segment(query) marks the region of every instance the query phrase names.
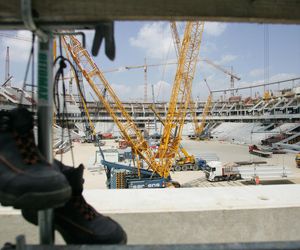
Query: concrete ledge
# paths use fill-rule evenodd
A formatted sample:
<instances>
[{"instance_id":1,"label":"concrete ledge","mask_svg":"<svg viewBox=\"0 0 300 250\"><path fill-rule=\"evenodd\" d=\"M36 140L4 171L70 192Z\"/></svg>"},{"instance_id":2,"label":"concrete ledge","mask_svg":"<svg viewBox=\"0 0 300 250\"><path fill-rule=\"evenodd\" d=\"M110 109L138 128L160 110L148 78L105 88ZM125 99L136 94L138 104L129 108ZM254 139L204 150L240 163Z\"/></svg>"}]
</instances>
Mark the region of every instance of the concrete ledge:
<instances>
[{"instance_id":1,"label":"concrete ledge","mask_svg":"<svg viewBox=\"0 0 300 250\"><path fill-rule=\"evenodd\" d=\"M89 203L93 205L97 210L103 213L149 213L172 212L210 211L215 210L250 209L300 207L300 184L292 185L245 186L227 187L191 188L169 189L136 189L108 190L102 189L86 190L84 194Z\"/></svg>"},{"instance_id":2,"label":"concrete ledge","mask_svg":"<svg viewBox=\"0 0 300 250\"><path fill-rule=\"evenodd\" d=\"M56 246L49 246L27 245L27 250L89 250L154 250L152 249L159 250L271 250L295 250L300 248L300 241L292 242L279 242L257 243L245 243L223 244L198 244L162 245L153 244L153 245L117 245L80 245Z\"/></svg>"},{"instance_id":3,"label":"concrete ledge","mask_svg":"<svg viewBox=\"0 0 300 250\"><path fill-rule=\"evenodd\" d=\"M277 185L275 186L259 186L212 188L135 190L88 190L84 193L86 198L97 210L110 216L119 222L125 229L128 235L128 244L187 244L255 242L286 241L295 241L300 240L300 185ZM7 241L14 241L16 235L25 232L26 240L29 244L38 244L37 229L22 220L17 210L1 209L0 218L0 245ZM64 242L59 237L57 244Z\"/></svg>"}]
</instances>

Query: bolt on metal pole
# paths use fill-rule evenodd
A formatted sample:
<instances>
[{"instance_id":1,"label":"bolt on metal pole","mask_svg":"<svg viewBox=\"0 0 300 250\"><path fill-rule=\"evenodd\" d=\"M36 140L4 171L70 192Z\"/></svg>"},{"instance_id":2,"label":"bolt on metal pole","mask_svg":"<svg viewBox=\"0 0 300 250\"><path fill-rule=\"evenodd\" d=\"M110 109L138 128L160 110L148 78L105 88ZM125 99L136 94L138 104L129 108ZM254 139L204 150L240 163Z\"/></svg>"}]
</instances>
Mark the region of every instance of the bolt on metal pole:
<instances>
[{"instance_id":1,"label":"bolt on metal pole","mask_svg":"<svg viewBox=\"0 0 300 250\"><path fill-rule=\"evenodd\" d=\"M51 163L53 162L53 154L52 150L53 138L52 132L53 118L53 97L52 93L53 89L53 48L52 43L53 41L51 36L49 33L49 39L45 42L39 39L38 50L38 103L37 107L38 123L38 143L39 149L48 162ZM38 212L38 221L40 232L40 244L53 244L54 240L53 219L53 209L43 210Z\"/></svg>"}]
</instances>

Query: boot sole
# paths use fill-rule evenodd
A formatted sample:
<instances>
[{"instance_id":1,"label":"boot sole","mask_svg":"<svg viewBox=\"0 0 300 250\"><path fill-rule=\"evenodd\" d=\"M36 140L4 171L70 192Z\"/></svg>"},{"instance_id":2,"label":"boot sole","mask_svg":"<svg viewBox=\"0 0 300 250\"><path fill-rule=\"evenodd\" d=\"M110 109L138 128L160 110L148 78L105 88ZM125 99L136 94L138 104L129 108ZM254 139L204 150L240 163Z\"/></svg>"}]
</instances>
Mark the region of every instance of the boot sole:
<instances>
[{"instance_id":1,"label":"boot sole","mask_svg":"<svg viewBox=\"0 0 300 250\"><path fill-rule=\"evenodd\" d=\"M11 195L0 191L0 201L3 206L11 206L17 209L29 209L29 208L38 210L58 207L64 205L68 201L71 196L72 191L70 187L66 187L57 191L45 192L34 192L26 193L22 195L18 196Z\"/></svg>"}]
</instances>

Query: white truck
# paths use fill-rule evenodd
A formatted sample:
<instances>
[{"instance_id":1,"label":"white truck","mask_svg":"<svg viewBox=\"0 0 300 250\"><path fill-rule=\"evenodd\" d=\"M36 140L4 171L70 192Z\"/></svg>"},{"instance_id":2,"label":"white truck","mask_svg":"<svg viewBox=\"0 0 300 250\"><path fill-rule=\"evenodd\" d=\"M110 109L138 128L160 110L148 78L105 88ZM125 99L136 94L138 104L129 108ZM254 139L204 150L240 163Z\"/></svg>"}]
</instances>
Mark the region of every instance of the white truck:
<instances>
[{"instance_id":1,"label":"white truck","mask_svg":"<svg viewBox=\"0 0 300 250\"><path fill-rule=\"evenodd\" d=\"M207 164L204 171L206 176L206 180L213 182L227 180L234 180L241 179L241 175L238 168L237 169L238 164L232 163L223 164L219 161L212 161Z\"/></svg>"},{"instance_id":2,"label":"white truck","mask_svg":"<svg viewBox=\"0 0 300 250\"><path fill-rule=\"evenodd\" d=\"M207 165L204 170L207 180L213 182L228 180L236 180L241 179L251 181L256 181L257 177L261 180L277 180L291 178L292 176L292 172L290 168L286 166L282 166L262 164L254 164L250 166L242 166L235 163L229 163L223 164L219 161L209 161Z\"/></svg>"}]
</instances>

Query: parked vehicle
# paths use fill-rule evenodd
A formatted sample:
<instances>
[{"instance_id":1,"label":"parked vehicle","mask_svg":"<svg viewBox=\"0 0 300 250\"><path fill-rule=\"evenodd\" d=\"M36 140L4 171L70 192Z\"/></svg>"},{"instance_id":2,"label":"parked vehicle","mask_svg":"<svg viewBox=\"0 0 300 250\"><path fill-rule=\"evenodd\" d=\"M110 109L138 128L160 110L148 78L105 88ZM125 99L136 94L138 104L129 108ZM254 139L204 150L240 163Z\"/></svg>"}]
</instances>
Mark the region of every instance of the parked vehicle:
<instances>
[{"instance_id":1,"label":"parked vehicle","mask_svg":"<svg viewBox=\"0 0 300 250\"><path fill-rule=\"evenodd\" d=\"M194 157L188 158L190 157L182 157L177 159L173 167L172 166L172 171L187 171L191 170L192 171L196 171L205 169L206 165L206 161L202 159L198 158L195 159Z\"/></svg>"},{"instance_id":2,"label":"parked vehicle","mask_svg":"<svg viewBox=\"0 0 300 250\"><path fill-rule=\"evenodd\" d=\"M238 168L237 167L238 165L234 163L223 164L219 161L210 161L205 168L204 173L205 171L206 179L209 181L216 182L214 181L234 180L241 179L241 175Z\"/></svg>"}]
</instances>

